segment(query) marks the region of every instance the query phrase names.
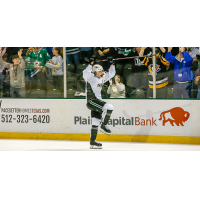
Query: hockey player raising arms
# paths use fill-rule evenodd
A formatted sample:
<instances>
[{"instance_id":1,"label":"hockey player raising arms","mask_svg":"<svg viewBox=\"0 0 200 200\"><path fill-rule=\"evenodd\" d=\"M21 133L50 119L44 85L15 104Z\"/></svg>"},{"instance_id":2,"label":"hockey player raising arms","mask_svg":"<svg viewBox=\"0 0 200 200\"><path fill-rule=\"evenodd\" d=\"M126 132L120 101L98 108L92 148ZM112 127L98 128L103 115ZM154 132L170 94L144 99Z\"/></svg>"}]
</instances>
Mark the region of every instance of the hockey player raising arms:
<instances>
[{"instance_id":1,"label":"hockey player raising arms","mask_svg":"<svg viewBox=\"0 0 200 200\"><path fill-rule=\"evenodd\" d=\"M113 110L113 106L103 101L102 100L101 91L104 84L106 82L115 76L116 71L115 70L115 66L111 58L109 61L111 64L110 68L109 68L108 72L104 72L102 66L98 64L94 64L94 61L91 61L87 68L83 71L83 77L86 83L86 95L87 103L86 105L89 110L91 110L92 125L90 139L90 148L102 148L102 144L97 142L96 140L98 129L99 124L100 126L100 131L108 135L110 135L111 132L107 125Z\"/></svg>"}]
</instances>

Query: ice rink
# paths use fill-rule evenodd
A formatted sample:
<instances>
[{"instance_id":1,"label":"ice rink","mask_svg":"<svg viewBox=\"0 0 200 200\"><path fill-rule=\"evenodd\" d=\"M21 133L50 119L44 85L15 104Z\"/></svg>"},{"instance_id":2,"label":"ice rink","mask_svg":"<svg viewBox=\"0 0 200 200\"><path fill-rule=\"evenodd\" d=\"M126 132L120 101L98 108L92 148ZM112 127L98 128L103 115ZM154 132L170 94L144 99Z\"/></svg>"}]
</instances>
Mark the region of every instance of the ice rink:
<instances>
[{"instance_id":1,"label":"ice rink","mask_svg":"<svg viewBox=\"0 0 200 200\"><path fill-rule=\"evenodd\" d=\"M70 141L48 140L33 140L5 139L0 139L0 151L200 151L200 145L175 144L142 143L122 142L102 142L103 148L101 149L90 149L89 146L90 146L88 141Z\"/></svg>"}]
</instances>

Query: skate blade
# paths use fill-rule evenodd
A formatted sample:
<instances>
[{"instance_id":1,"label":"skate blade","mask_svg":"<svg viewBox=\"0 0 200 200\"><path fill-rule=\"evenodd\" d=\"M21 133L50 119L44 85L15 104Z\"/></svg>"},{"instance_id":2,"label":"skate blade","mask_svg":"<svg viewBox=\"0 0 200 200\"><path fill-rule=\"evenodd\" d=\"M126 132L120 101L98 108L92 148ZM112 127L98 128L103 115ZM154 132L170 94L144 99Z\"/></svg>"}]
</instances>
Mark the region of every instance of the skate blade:
<instances>
[{"instance_id":1,"label":"skate blade","mask_svg":"<svg viewBox=\"0 0 200 200\"><path fill-rule=\"evenodd\" d=\"M109 136L110 136L110 133L105 132L103 129L100 129L100 133L101 132Z\"/></svg>"},{"instance_id":2,"label":"skate blade","mask_svg":"<svg viewBox=\"0 0 200 200\"><path fill-rule=\"evenodd\" d=\"M90 145L90 149L102 149L102 146L100 146Z\"/></svg>"}]
</instances>

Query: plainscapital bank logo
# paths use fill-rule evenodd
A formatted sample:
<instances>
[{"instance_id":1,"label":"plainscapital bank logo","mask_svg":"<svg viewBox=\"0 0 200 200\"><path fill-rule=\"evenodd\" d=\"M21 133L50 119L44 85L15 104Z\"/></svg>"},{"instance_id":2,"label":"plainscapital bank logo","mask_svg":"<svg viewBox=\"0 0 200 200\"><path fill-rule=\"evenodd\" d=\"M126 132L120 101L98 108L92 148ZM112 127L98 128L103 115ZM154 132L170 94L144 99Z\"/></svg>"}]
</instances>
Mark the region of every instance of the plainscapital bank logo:
<instances>
[{"instance_id":1,"label":"plainscapital bank logo","mask_svg":"<svg viewBox=\"0 0 200 200\"><path fill-rule=\"evenodd\" d=\"M142 126L156 126L160 125L157 123L162 120L162 126L166 126L165 125L168 121L173 127L175 123L178 126L184 126L183 122L184 123L189 119L190 115L190 113L186 111L185 111L180 107L175 107L169 110L165 111L164 111L160 114L160 118L158 119L156 119L153 117L146 119L140 117L136 117L124 118L126 117L113 118L109 120L108 125L112 125L114 127L118 125L122 125L127 126L127 125ZM77 125L90 125L92 124L92 120L91 117L85 118L81 116L74 116L74 124ZM158 122L156 121L159 120Z\"/></svg>"}]
</instances>

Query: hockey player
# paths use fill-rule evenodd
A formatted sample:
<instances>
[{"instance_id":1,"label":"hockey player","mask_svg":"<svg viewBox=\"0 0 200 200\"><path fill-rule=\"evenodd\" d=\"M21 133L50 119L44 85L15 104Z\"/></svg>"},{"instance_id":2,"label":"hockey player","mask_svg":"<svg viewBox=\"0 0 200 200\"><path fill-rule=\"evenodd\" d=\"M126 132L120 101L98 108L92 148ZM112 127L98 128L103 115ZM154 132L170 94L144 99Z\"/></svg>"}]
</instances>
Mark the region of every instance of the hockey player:
<instances>
[{"instance_id":1,"label":"hockey player","mask_svg":"<svg viewBox=\"0 0 200 200\"><path fill-rule=\"evenodd\" d=\"M94 64L94 61L91 61L87 68L83 71L83 77L86 83L86 95L87 103L86 105L89 110L91 110L92 125L90 139L90 148L102 148L102 144L97 142L96 140L98 129L99 124L100 126L100 131L104 133L105 134L110 135L111 131L108 127L107 125L114 107L110 104L109 104L104 101L102 101L101 91L104 84L104 83L108 81L115 76L116 71L115 70L115 66L111 58L108 62L112 63L108 71L109 72L104 72L102 66L98 64Z\"/></svg>"}]
</instances>

